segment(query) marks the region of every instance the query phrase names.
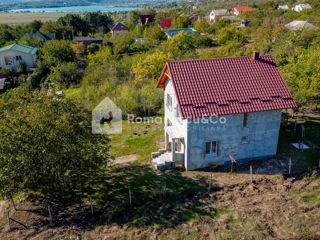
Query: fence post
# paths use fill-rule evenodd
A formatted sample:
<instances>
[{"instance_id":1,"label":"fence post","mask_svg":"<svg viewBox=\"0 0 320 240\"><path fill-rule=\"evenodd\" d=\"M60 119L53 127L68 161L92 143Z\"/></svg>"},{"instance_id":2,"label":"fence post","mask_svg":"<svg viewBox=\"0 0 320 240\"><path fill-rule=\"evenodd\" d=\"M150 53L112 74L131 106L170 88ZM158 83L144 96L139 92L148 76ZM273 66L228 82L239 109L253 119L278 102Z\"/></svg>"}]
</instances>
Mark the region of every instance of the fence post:
<instances>
[{"instance_id":1,"label":"fence post","mask_svg":"<svg viewBox=\"0 0 320 240\"><path fill-rule=\"evenodd\" d=\"M131 206L132 202L132 198L131 193L132 195L131 190L130 188L129 191L129 203Z\"/></svg>"},{"instance_id":2,"label":"fence post","mask_svg":"<svg viewBox=\"0 0 320 240\"><path fill-rule=\"evenodd\" d=\"M50 205L48 205L48 210L50 222L51 226L53 223L51 211Z\"/></svg>"},{"instance_id":3,"label":"fence post","mask_svg":"<svg viewBox=\"0 0 320 240\"><path fill-rule=\"evenodd\" d=\"M250 165L250 178L251 184L253 181L253 172L252 165Z\"/></svg>"},{"instance_id":4,"label":"fence post","mask_svg":"<svg viewBox=\"0 0 320 240\"><path fill-rule=\"evenodd\" d=\"M10 218L9 209L7 212L7 217L9 228L10 229L11 229L11 225Z\"/></svg>"},{"instance_id":5,"label":"fence post","mask_svg":"<svg viewBox=\"0 0 320 240\"><path fill-rule=\"evenodd\" d=\"M90 202L91 214L94 215L94 211L91 195L89 198Z\"/></svg>"},{"instance_id":6,"label":"fence post","mask_svg":"<svg viewBox=\"0 0 320 240\"><path fill-rule=\"evenodd\" d=\"M289 161L289 175L291 175L292 161L290 156Z\"/></svg>"},{"instance_id":7,"label":"fence post","mask_svg":"<svg viewBox=\"0 0 320 240\"><path fill-rule=\"evenodd\" d=\"M212 184L212 174L211 174L209 182L209 194L211 192Z\"/></svg>"}]
</instances>

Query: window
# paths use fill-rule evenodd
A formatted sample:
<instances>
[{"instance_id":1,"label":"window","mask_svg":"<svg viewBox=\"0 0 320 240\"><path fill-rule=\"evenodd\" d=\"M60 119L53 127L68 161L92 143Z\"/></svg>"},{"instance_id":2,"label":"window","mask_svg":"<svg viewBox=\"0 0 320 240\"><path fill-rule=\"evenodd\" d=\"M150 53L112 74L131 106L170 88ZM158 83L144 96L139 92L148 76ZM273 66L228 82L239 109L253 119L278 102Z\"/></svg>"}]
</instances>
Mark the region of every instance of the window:
<instances>
[{"instance_id":1,"label":"window","mask_svg":"<svg viewBox=\"0 0 320 240\"><path fill-rule=\"evenodd\" d=\"M12 60L10 56L5 56L4 58L6 66L7 65L12 65Z\"/></svg>"},{"instance_id":2,"label":"window","mask_svg":"<svg viewBox=\"0 0 320 240\"><path fill-rule=\"evenodd\" d=\"M168 119L167 120L167 126L172 126L172 122Z\"/></svg>"},{"instance_id":3,"label":"window","mask_svg":"<svg viewBox=\"0 0 320 240\"><path fill-rule=\"evenodd\" d=\"M166 104L167 106L171 111L172 107L172 95L171 97L168 93L167 96L167 103Z\"/></svg>"},{"instance_id":4,"label":"window","mask_svg":"<svg viewBox=\"0 0 320 240\"><path fill-rule=\"evenodd\" d=\"M21 61L22 59L22 57L20 56L16 56L16 61Z\"/></svg>"},{"instance_id":5,"label":"window","mask_svg":"<svg viewBox=\"0 0 320 240\"><path fill-rule=\"evenodd\" d=\"M205 149L206 155L212 155L216 156L217 154L217 141L213 141L209 142L206 142Z\"/></svg>"},{"instance_id":6,"label":"window","mask_svg":"<svg viewBox=\"0 0 320 240\"><path fill-rule=\"evenodd\" d=\"M248 113L244 113L243 118L243 127L246 127L248 123Z\"/></svg>"},{"instance_id":7,"label":"window","mask_svg":"<svg viewBox=\"0 0 320 240\"><path fill-rule=\"evenodd\" d=\"M176 117L179 118L180 118L180 111L178 105L176 107Z\"/></svg>"}]
</instances>

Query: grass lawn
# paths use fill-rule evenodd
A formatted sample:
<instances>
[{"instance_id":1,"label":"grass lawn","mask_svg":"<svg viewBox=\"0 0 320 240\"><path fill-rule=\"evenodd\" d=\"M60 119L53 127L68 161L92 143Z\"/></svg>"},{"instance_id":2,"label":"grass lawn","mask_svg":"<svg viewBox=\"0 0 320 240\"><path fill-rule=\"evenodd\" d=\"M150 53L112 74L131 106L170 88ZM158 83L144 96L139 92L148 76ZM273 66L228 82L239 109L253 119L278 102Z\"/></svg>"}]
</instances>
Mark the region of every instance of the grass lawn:
<instances>
[{"instance_id":1,"label":"grass lawn","mask_svg":"<svg viewBox=\"0 0 320 240\"><path fill-rule=\"evenodd\" d=\"M161 147L161 142L163 141L164 137L163 123L149 123L145 122L133 123L128 123L128 121L123 121L123 129L122 134L110 135L111 141L111 147L110 154L114 157L127 156L125 155L135 154L138 156L137 163L144 163L151 160L151 152L158 151Z\"/></svg>"}]
</instances>

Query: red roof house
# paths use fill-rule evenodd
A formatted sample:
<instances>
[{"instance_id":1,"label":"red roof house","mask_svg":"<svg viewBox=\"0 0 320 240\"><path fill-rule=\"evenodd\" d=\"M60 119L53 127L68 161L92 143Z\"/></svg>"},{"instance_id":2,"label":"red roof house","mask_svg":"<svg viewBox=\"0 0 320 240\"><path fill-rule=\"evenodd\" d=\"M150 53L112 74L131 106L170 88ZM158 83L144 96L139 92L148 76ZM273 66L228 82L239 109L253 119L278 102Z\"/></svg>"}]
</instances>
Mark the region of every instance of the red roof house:
<instances>
[{"instance_id":1,"label":"red roof house","mask_svg":"<svg viewBox=\"0 0 320 240\"><path fill-rule=\"evenodd\" d=\"M172 18L167 18L165 19L160 19L159 24L161 29L170 28L172 24Z\"/></svg>"},{"instance_id":2,"label":"red roof house","mask_svg":"<svg viewBox=\"0 0 320 240\"><path fill-rule=\"evenodd\" d=\"M166 64L156 86L164 90L165 100L165 132L167 153L163 151L153 154L153 162L158 170L180 161L186 169L194 169L208 166L212 164L225 164L230 162L230 155L238 161L264 158L276 155L282 113L283 109L297 108L297 106L276 64L271 55L260 56L257 51L253 56L235 57L200 60L191 60L170 62Z\"/></svg>"},{"instance_id":3,"label":"red roof house","mask_svg":"<svg viewBox=\"0 0 320 240\"><path fill-rule=\"evenodd\" d=\"M155 20L153 15L140 15L139 18L139 23L142 25L146 25L150 23L154 22L154 20Z\"/></svg>"},{"instance_id":4,"label":"red roof house","mask_svg":"<svg viewBox=\"0 0 320 240\"><path fill-rule=\"evenodd\" d=\"M237 17L240 13L248 11L251 11L256 10L247 6L238 6L233 8L232 8L231 12L235 15L237 15Z\"/></svg>"}]
</instances>

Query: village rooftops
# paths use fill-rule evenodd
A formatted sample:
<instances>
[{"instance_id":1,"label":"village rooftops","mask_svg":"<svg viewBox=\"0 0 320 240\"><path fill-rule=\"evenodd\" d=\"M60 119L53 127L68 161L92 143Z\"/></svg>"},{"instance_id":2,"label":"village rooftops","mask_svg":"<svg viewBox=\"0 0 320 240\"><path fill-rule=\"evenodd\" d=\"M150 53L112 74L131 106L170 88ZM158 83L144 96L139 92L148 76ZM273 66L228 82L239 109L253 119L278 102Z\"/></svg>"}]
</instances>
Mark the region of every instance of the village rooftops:
<instances>
[{"instance_id":1,"label":"village rooftops","mask_svg":"<svg viewBox=\"0 0 320 240\"><path fill-rule=\"evenodd\" d=\"M37 48L32 47L20 44L15 43L17 44L13 44L3 47L4 48L0 48L0 52L4 52L7 51L12 50L28 54L33 55L37 54L38 50Z\"/></svg>"},{"instance_id":2,"label":"village rooftops","mask_svg":"<svg viewBox=\"0 0 320 240\"><path fill-rule=\"evenodd\" d=\"M128 31L129 29L129 28L125 26L125 25L120 22L118 22L113 25L109 26L110 31Z\"/></svg>"},{"instance_id":3,"label":"village rooftops","mask_svg":"<svg viewBox=\"0 0 320 240\"><path fill-rule=\"evenodd\" d=\"M167 30L166 34L168 38L174 37L173 36L178 34L180 32L184 32L188 34L196 34L198 33L195 29L191 28L181 28L177 29L168 29L168 32Z\"/></svg>"},{"instance_id":4,"label":"village rooftops","mask_svg":"<svg viewBox=\"0 0 320 240\"><path fill-rule=\"evenodd\" d=\"M140 24L145 25L149 24L150 23L154 22L154 15L141 15L140 14L139 19Z\"/></svg>"},{"instance_id":5,"label":"village rooftops","mask_svg":"<svg viewBox=\"0 0 320 240\"><path fill-rule=\"evenodd\" d=\"M233 8L231 9L233 10L231 10L233 14L237 15L241 13L241 12L252 11L256 9L252 8L248 7L250 6L238 6Z\"/></svg>"},{"instance_id":6,"label":"village rooftops","mask_svg":"<svg viewBox=\"0 0 320 240\"><path fill-rule=\"evenodd\" d=\"M312 24L307 22L308 21L302 21L297 20L293 21L285 25L286 28L292 31L298 30L307 29L315 30L316 28L316 26Z\"/></svg>"},{"instance_id":7,"label":"village rooftops","mask_svg":"<svg viewBox=\"0 0 320 240\"><path fill-rule=\"evenodd\" d=\"M175 91L181 115L183 119L237 114L253 112L257 112L296 108L297 106L292 96L271 55L266 55L260 56L256 52L254 57L250 56L212 59L202 60L193 60L168 62L165 66L156 87L165 89L166 80L171 79Z\"/></svg>"},{"instance_id":8,"label":"village rooftops","mask_svg":"<svg viewBox=\"0 0 320 240\"><path fill-rule=\"evenodd\" d=\"M165 28L170 28L172 24L172 18L168 18L164 19L160 19L159 23L160 27L160 28L164 29Z\"/></svg>"},{"instance_id":9,"label":"village rooftops","mask_svg":"<svg viewBox=\"0 0 320 240\"><path fill-rule=\"evenodd\" d=\"M76 41L80 42L91 41L101 41L103 40L102 36L92 37L84 36L86 37L75 37Z\"/></svg>"}]
</instances>

